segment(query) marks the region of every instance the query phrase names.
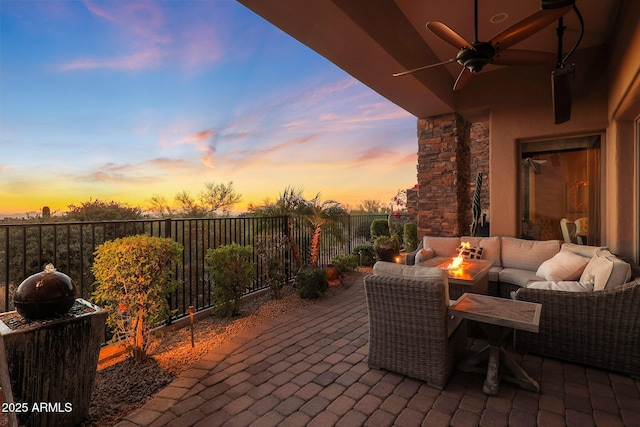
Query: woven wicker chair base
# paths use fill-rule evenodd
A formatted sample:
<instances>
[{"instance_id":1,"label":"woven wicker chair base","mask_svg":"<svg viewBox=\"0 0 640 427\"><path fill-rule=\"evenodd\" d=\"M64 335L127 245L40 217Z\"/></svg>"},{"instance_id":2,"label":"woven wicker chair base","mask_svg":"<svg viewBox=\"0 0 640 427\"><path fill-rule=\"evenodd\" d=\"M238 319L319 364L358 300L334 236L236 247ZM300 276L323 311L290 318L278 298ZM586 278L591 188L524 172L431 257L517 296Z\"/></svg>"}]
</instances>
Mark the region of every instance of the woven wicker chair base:
<instances>
[{"instance_id":1,"label":"woven wicker chair base","mask_svg":"<svg viewBox=\"0 0 640 427\"><path fill-rule=\"evenodd\" d=\"M533 353L640 377L640 279L611 290L589 292L565 292L522 288L516 294L516 299L540 303L542 307L539 334L515 331L515 346L517 351Z\"/></svg>"},{"instance_id":2,"label":"woven wicker chair base","mask_svg":"<svg viewBox=\"0 0 640 427\"><path fill-rule=\"evenodd\" d=\"M369 275L364 280L369 315L370 331L369 354L368 364L372 367L384 369L425 381L430 386L440 389L444 388L458 360L466 353L467 337L466 321L462 321L450 337L447 332L448 302L445 302L444 281L422 281Z\"/></svg>"}]
</instances>

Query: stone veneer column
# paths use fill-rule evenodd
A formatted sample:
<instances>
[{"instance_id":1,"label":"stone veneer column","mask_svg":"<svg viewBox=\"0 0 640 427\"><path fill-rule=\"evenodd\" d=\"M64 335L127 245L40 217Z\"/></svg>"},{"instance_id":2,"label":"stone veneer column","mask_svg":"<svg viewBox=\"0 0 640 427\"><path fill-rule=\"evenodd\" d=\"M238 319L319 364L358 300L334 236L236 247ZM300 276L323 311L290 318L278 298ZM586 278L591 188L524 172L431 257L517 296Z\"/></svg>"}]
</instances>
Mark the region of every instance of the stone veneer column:
<instances>
[{"instance_id":1,"label":"stone veneer column","mask_svg":"<svg viewBox=\"0 0 640 427\"><path fill-rule=\"evenodd\" d=\"M481 123L472 123L470 131L470 146L471 162L470 173L471 185L470 192L472 200L475 189L475 181L478 172L482 172L483 178L481 193L481 205L482 211L489 212L490 199L489 186L489 129Z\"/></svg>"},{"instance_id":2,"label":"stone veneer column","mask_svg":"<svg viewBox=\"0 0 640 427\"><path fill-rule=\"evenodd\" d=\"M419 196L418 201L418 235L454 236L469 235L472 218L470 185L471 177L470 124L455 112L441 116L418 119L418 162L417 171Z\"/></svg>"},{"instance_id":3,"label":"stone veneer column","mask_svg":"<svg viewBox=\"0 0 640 427\"><path fill-rule=\"evenodd\" d=\"M408 218L409 221L416 222L417 220L419 195L418 190L417 184L415 187L406 190L407 192L407 204L406 206Z\"/></svg>"}]
</instances>

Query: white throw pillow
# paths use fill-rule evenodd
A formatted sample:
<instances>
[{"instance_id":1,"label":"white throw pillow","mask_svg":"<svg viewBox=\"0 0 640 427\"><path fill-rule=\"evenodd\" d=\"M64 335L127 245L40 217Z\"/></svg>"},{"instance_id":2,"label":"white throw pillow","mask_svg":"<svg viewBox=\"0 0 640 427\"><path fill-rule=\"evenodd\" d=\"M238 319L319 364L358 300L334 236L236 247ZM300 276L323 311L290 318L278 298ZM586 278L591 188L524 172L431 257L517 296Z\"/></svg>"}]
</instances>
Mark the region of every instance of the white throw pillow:
<instances>
[{"instance_id":1,"label":"white throw pillow","mask_svg":"<svg viewBox=\"0 0 640 427\"><path fill-rule=\"evenodd\" d=\"M580 278L583 272L590 261L589 259L569 251L560 251L550 259L542 263L535 274L540 277L544 277L548 281L554 281L558 282L563 281L574 281Z\"/></svg>"},{"instance_id":2,"label":"white throw pillow","mask_svg":"<svg viewBox=\"0 0 640 427\"><path fill-rule=\"evenodd\" d=\"M612 288L623 284L630 279L631 273L631 269L630 265L617 257L607 250L601 250L596 253L587 265L579 281L587 281L592 280L594 284L594 291L602 290L606 288Z\"/></svg>"},{"instance_id":3,"label":"white throw pillow","mask_svg":"<svg viewBox=\"0 0 640 427\"><path fill-rule=\"evenodd\" d=\"M418 264L422 262L430 259L434 257L434 250L431 248L422 248L417 254L415 260L415 264Z\"/></svg>"}]
</instances>

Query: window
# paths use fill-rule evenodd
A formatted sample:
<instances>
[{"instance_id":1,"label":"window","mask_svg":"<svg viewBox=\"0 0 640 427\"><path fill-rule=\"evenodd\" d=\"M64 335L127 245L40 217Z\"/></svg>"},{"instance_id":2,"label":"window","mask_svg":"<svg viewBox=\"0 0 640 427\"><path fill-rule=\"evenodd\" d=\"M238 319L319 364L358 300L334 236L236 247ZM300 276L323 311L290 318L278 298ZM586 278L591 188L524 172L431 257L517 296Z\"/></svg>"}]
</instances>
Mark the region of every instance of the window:
<instances>
[{"instance_id":1,"label":"window","mask_svg":"<svg viewBox=\"0 0 640 427\"><path fill-rule=\"evenodd\" d=\"M544 240L557 239L591 245L600 245L601 165L601 156L600 151L601 135L540 141L521 142L521 168L520 209L522 213L522 237L535 240Z\"/></svg>"}]
</instances>

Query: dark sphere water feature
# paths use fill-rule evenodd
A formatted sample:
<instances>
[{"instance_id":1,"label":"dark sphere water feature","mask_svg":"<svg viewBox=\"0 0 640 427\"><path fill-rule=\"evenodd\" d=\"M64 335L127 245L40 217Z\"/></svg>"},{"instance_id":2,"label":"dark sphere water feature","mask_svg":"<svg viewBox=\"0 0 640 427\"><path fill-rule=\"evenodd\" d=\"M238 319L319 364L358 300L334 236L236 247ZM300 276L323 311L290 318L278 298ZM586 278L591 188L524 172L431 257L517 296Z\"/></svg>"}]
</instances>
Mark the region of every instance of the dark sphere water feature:
<instances>
[{"instance_id":1,"label":"dark sphere water feature","mask_svg":"<svg viewBox=\"0 0 640 427\"><path fill-rule=\"evenodd\" d=\"M57 271L52 264L47 264L44 271L30 276L23 281L17 289L14 295L14 304L18 312L26 318L33 319L42 319L56 317L63 315L68 312L75 302L75 287L70 277L63 273Z\"/></svg>"}]
</instances>

